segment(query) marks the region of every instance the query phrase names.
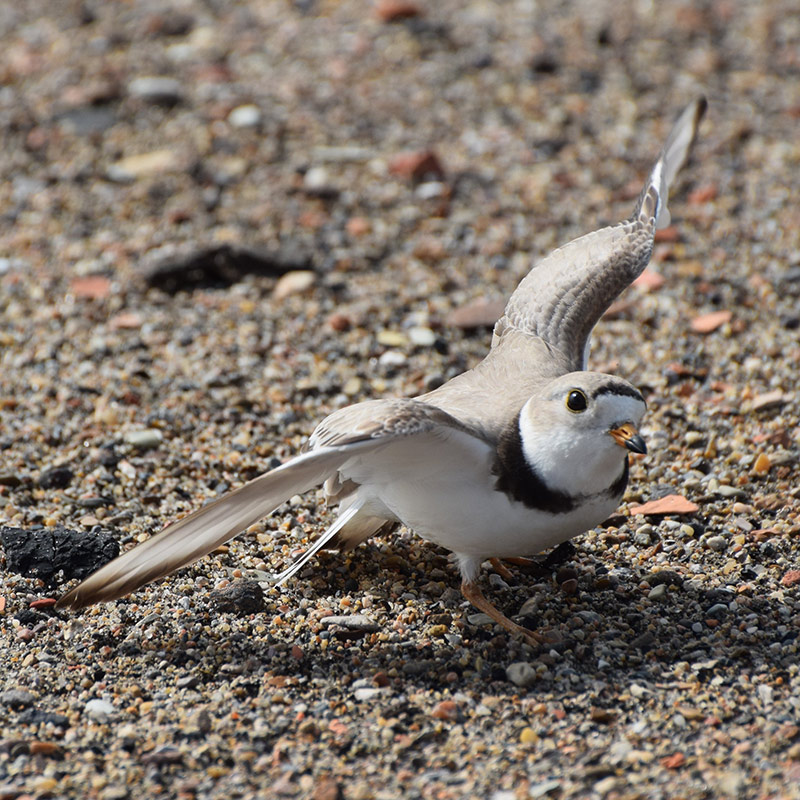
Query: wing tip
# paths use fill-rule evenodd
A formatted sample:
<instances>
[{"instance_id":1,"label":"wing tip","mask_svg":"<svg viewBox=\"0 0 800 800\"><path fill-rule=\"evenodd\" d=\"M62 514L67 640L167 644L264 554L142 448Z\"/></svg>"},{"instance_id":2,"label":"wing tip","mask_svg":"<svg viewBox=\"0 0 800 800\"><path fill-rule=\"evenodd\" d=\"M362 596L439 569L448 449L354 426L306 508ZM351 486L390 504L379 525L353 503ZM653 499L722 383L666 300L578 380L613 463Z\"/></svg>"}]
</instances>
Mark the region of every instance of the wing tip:
<instances>
[{"instance_id":1,"label":"wing tip","mask_svg":"<svg viewBox=\"0 0 800 800\"><path fill-rule=\"evenodd\" d=\"M688 159L697 136L700 123L708 108L707 98L701 94L681 111L672 127L664 145L643 189L632 217L646 224L654 218L656 230L668 226L671 219L667 204L670 185L676 175Z\"/></svg>"}]
</instances>

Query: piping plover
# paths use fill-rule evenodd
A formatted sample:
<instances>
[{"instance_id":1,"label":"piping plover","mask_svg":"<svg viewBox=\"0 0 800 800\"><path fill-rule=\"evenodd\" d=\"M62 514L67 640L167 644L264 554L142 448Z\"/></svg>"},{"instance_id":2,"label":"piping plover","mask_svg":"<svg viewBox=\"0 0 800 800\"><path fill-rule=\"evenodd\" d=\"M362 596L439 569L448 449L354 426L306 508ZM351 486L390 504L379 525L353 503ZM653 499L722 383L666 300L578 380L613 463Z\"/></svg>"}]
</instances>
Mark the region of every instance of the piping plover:
<instances>
[{"instance_id":1,"label":"piping plover","mask_svg":"<svg viewBox=\"0 0 800 800\"><path fill-rule=\"evenodd\" d=\"M100 569L60 599L58 606L76 608L117 598L200 558L274 510L292 496L322 485L329 502L339 503L339 516L304 555L275 579L285 582L322 548L350 549L367 539L400 523L453 552L461 571L463 596L509 631L539 642L543 636L513 623L483 596L477 581L481 563L487 559L520 557L564 541L603 521L619 504L628 481L628 452L645 453L645 444L637 429L646 407L638 389L621 378L584 370L590 332L613 300L643 271L650 258L656 229L668 224L667 198L669 186L688 155L707 104L703 98L689 105L676 122L646 182L630 220L576 238L535 265L515 290L494 330L491 348L484 361L434 391L413 399L371 400L338 410L321 422L311 435L303 453L175 523Z\"/></svg>"}]
</instances>

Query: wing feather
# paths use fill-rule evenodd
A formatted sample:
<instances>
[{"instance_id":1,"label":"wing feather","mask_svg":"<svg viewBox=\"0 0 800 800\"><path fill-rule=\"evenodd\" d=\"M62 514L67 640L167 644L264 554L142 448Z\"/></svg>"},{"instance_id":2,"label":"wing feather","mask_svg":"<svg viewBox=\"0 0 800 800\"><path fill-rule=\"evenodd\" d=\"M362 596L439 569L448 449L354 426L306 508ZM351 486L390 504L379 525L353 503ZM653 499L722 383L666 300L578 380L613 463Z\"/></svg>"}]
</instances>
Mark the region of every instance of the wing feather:
<instances>
[{"instance_id":1,"label":"wing feather","mask_svg":"<svg viewBox=\"0 0 800 800\"><path fill-rule=\"evenodd\" d=\"M643 189L631 220L584 235L556 250L536 265L521 282L509 300L504 314L495 326L492 347L502 344L504 334L511 329L540 337L563 356L573 370L583 369L586 345L593 327L617 296L639 276L649 262L656 229L670 222L666 202L670 184L688 156L706 106L705 98L701 98L688 106L675 123Z\"/></svg>"},{"instance_id":2,"label":"wing feather","mask_svg":"<svg viewBox=\"0 0 800 800\"><path fill-rule=\"evenodd\" d=\"M341 469L401 438L426 433L438 427L466 430L465 426L441 410L412 400L372 401L335 412L317 430L323 429L312 449L195 511L99 569L58 601L58 606L78 609L94 603L117 599L147 583L163 577L199 559L273 511L289 498L318 486ZM332 536L354 516L357 509L344 513ZM347 419L362 420L363 425L347 429Z\"/></svg>"}]
</instances>

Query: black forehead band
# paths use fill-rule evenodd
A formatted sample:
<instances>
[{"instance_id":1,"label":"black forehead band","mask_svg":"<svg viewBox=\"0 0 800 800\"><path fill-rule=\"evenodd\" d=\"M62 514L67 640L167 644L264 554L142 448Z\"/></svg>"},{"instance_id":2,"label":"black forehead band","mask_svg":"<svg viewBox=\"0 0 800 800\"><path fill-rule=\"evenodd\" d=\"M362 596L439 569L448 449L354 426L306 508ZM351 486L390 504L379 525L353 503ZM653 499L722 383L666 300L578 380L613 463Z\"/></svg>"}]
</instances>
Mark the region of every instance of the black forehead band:
<instances>
[{"instance_id":1,"label":"black forehead band","mask_svg":"<svg viewBox=\"0 0 800 800\"><path fill-rule=\"evenodd\" d=\"M596 390L592 395L593 400L599 396L608 394L620 396L628 396L636 399L646 404L644 399L640 392L633 387L629 385L621 383L609 383Z\"/></svg>"}]
</instances>

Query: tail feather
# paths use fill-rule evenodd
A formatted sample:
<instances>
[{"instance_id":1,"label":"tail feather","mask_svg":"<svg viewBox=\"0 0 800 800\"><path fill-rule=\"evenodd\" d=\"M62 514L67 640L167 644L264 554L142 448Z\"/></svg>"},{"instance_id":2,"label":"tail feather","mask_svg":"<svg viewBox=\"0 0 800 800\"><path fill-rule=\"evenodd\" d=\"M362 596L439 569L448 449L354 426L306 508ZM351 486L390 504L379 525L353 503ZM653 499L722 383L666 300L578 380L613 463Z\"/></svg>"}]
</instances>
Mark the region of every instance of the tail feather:
<instances>
[{"instance_id":1,"label":"tail feather","mask_svg":"<svg viewBox=\"0 0 800 800\"><path fill-rule=\"evenodd\" d=\"M354 446L317 449L303 454L216 500L166 528L138 546L120 556L94 573L58 601L58 607L78 609L97 602L115 600L149 582L163 577L199 559L273 511L293 495L304 492L320 484L353 455Z\"/></svg>"}]
</instances>

